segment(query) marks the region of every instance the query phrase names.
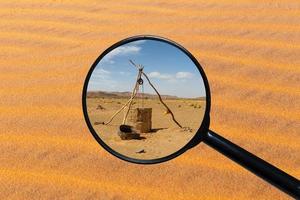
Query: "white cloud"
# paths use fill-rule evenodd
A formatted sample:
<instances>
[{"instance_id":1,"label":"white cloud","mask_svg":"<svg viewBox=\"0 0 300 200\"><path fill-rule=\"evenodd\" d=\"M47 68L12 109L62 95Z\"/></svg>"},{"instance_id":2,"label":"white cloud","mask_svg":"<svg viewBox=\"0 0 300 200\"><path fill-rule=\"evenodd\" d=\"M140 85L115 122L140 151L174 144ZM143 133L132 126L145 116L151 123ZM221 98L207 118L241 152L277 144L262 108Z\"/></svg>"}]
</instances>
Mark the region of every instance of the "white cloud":
<instances>
[{"instance_id":1,"label":"white cloud","mask_svg":"<svg viewBox=\"0 0 300 200\"><path fill-rule=\"evenodd\" d=\"M154 71L155 72L151 72L147 75L151 78L155 78L160 79L169 80L173 78L173 76L169 74L162 74L158 72Z\"/></svg>"},{"instance_id":2,"label":"white cloud","mask_svg":"<svg viewBox=\"0 0 300 200\"><path fill-rule=\"evenodd\" d=\"M100 68L98 71L100 72L98 73L105 74L109 74L112 73L108 71L103 69L104 68Z\"/></svg>"},{"instance_id":3,"label":"white cloud","mask_svg":"<svg viewBox=\"0 0 300 200\"><path fill-rule=\"evenodd\" d=\"M93 72L91 76L91 79L106 79L110 76L111 72L103 69L104 68L96 68Z\"/></svg>"},{"instance_id":4,"label":"white cloud","mask_svg":"<svg viewBox=\"0 0 300 200\"><path fill-rule=\"evenodd\" d=\"M139 40L129 43L132 45L136 45L143 44L147 41L145 40Z\"/></svg>"},{"instance_id":5,"label":"white cloud","mask_svg":"<svg viewBox=\"0 0 300 200\"><path fill-rule=\"evenodd\" d=\"M126 75L126 76L130 75L130 72L119 71L121 72L118 72L122 75Z\"/></svg>"},{"instance_id":6,"label":"white cloud","mask_svg":"<svg viewBox=\"0 0 300 200\"><path fill-rule=\"evenodd\" d=\"M170 74L161 74L160 72L154 71L155 72L151 72L147 75L151 78L155 78L164 80L175 81L177 79L186 80L184 79L189 79L193 77L193 74L189 72L178 72L174 75Z\"/></svg>"},{"instance_id":7,"label":"white cloud","mask_svg":"<svg viewBox=\"0 0 300 200\"><path fill-rule=\"evenodd\" d=\"M98 68L98 66L92 73L88 86L88 91L93 91L102 90L113 89L117 87L117 83L116 81L112 79L111 74L112 72L109 71L102 68Z\"/></svg>"},{"instance_id":8,"label":"white cloud","mask_svg":"<svg viewBox=\"0 0 300 200\"><path fill-rule=\"evenodd\" d=\"M188 79L193 77L193 74L189 72L177 72L175 76L177 79Z\"/></svg>"},{"instance_id":9,"label":"white cloud","mask_svg":"<svg viewBox=\"0 0 300 200\"><path fill-rule=\"evenodd\" d=\"M136 54L140 52L141 49L142 48L136 45L126 45L118 47L111 51L107 54L105 56L102 60L110 63L114 63L113 57L114 58L120 55L125 55Z\"/></svg>"}]
</instances>

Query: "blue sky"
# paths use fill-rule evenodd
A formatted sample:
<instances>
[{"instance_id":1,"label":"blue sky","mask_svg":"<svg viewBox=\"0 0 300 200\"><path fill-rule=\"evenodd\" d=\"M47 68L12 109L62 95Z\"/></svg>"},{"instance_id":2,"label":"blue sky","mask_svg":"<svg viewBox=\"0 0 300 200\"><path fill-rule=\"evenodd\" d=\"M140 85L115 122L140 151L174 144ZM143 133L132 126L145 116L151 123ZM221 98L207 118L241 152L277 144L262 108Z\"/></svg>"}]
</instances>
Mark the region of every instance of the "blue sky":
<instances>
[{"instance_id":1,"label":"blue sky","mask_svg":"<svg viewBox=\"0 0 300 200\"><path fill-rule=\"evenodd\" d=\"M161 94L170 95L175 95L179 97L193 98L194 97L205 96L204 83L197 68L188 56L187 56L179 49L167 43L153 40L140 40L120 46L107 54L105 56L98 64L92 74L88 86L88 91L119 91L117 92L131 91L135 83L137 73L137 69L129 63L129 58L137 64L142 64L144 67L144 71L148 76L156 88ZM156 94L144 78L144 89L145 93Z\"/></svg>"}]
</instances>

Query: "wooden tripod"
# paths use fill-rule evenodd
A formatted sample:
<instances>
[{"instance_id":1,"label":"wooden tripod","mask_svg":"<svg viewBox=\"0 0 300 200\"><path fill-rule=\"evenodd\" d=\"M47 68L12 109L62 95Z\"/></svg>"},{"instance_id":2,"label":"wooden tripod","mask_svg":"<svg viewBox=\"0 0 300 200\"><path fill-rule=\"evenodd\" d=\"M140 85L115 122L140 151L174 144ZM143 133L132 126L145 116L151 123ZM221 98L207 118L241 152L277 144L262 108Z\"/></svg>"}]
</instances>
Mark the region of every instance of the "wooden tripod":
<instances>
[{"instance_id":1,"label":"wooden tripod","mask_svg":"<svg viewBox=\"0 0 300 200\"><path fill-rule=\"evenodd\" d=\"M129 100L115 113L114 114L108 121L104 123L106 125L110 123L118 113L119 113L124 109L125 109L127 105L127 110L125 113L122 124L123 125L126 123L127 117L132 104L133 100L136 96L138 92L139 88L140 85L139 80L141 80L142 75L145 77L149 84L154 90L158 96L160 101L162 104L166 109L168 114L171 114L173 120L175 124L181 128L183 128L182 127L179 122L175 119L175 117L173 113L170 109L162 99L162 98L158 91L151 82L148 76L143 72L143 68L141 65L137 65L131 60L129 60L130 63L135 66L138 70L137 78L135 84L135 85L131 94L131 96Z\"/></svg>"}]
</instances>

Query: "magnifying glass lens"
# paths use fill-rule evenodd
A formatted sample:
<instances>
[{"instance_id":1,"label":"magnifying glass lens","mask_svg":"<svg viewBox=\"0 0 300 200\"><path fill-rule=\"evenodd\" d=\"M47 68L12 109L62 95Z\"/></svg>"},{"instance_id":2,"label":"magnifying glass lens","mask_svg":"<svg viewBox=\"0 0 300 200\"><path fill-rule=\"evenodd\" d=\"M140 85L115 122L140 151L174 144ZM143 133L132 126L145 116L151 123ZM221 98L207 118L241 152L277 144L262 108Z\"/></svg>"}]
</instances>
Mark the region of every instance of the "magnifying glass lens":
<instances>
[{"instance_id":1,"label":"magnifying glass lens","mask_svg":"<svg viewBox=\"0 0 300 200\"><path fill-rule=\"evenodd\" d=\"M130 162L142 164L152 164L167 161L178 156L202 141L213 148L298 200L300 196L300 181L292 176L226 139L209 129L210 93L207 79L201 66L189 52L181 46L169 40L153 36L136 36L119 42L112 46L102 53L92 66L85 81L82 100L84 116L90 131L99 144L112 154L119 158Z\"/></svg>"},{"instance_id":2,"label":"magnifying glass lens","mask_svg":"<svg viewBox=\"0 0 300 200\"><path fill-rule=\"evenodd\" d=\"M137 160L158 160L175 154L179 154L196 135L204 118L206 103L206 94L204 82L198 67L187 52L177 45L163 40L145 38L133 41L126 41L111 48L95 62L90 72L86 94L86 108L89 123L95 138L111 153L126 160L130 159Z\"/></svg>"}]
</instances>

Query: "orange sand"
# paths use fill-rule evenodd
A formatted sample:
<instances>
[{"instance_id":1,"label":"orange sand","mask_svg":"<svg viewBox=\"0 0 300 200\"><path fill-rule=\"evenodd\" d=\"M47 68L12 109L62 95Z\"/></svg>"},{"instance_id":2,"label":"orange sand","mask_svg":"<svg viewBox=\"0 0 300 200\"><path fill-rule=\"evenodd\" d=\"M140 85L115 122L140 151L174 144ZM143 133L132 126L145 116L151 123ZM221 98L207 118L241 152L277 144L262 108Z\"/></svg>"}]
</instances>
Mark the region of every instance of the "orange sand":
<instances>
[{"instance_id":1,"label":"orange sand","mask_svg":"<svg viewBox=\"0 0 300 200\"><path fill-rule=\"evenodd\" d=\"M300 139L299 135L300 125L300 17L300 4L298 0L284 1L257 1L243 0L238 2L233 0L209 1L149 1L126 0L122 3L91 1L33 1L29 0L21 1L12 0L0 2L0 100L0 199L179 199L290 199L287 195L268 184L205 145L201 144L177 158L166 163L150 166L135 165L120 160L106 152L96 143L85 124L81 108L81 98L83 82L90 67L99 54L112 44L126 37L141 34L156 34L178 42L192 52L202 65L210 82L212 97L211 128L245 148L295 176L300 178Z\"/></svg>"}]
</instances>

